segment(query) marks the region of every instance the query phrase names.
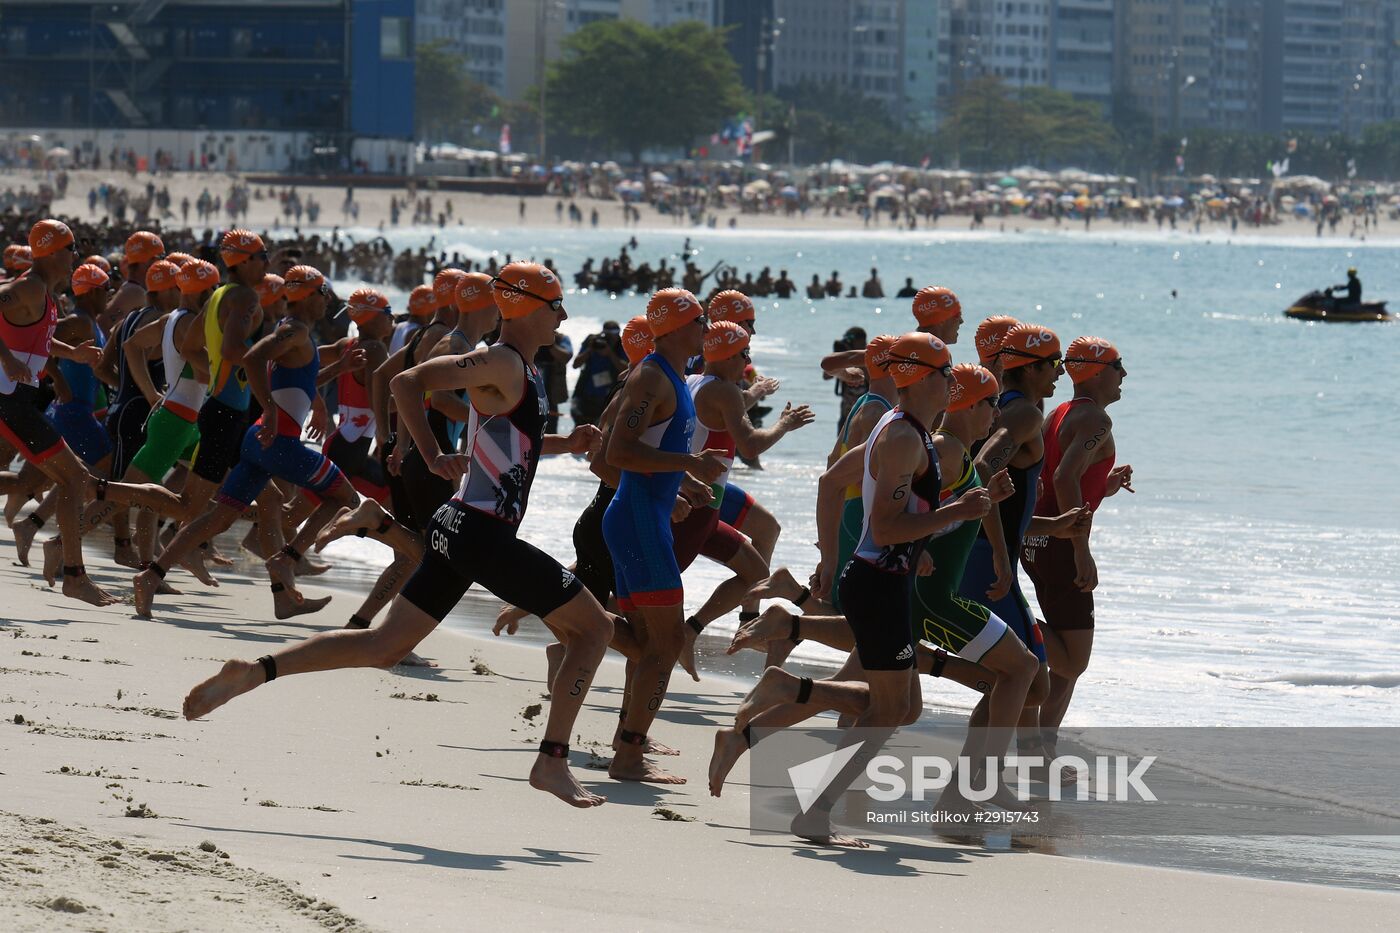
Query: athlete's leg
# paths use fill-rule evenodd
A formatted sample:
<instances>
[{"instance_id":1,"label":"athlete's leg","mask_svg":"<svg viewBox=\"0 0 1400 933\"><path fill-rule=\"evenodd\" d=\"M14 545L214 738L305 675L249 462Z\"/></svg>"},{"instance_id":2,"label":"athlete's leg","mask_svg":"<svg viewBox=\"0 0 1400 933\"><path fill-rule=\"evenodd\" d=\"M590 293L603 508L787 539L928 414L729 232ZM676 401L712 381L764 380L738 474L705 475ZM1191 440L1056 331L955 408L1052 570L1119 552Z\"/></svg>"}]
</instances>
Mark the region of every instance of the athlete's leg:
<instances>
[{"instance_id":1,"label":"athlete's leg","mask_svg":"<svg viewBox=\"0 0 1400 933\"><path fill-rule=\"evenodd\" d=\"M1040 710L1040 723L1043 732L1053 737L1061 725L1079 678L1087 668L1092 653L1093 629L1055 629L1046 627L1046 646L1049 659L1050 691Z\"/></svg>"},{"instance_id":2,"label":"athlete's leg","mask_svg":"<svg viewBox=\"0 0 1400 933\"><path fill-rule=\"evenodd\" d=\"M683 644L684 613L682 605L638 606L628 613L628 619L640 642L640 652L626 704L620 745L608 773L618 779L671 784L685 783L685 779L670 774L645 761L643 754L648 732L665 698L671 674L679 658Z\"/></svg>"},{"instance_id":3,"label":"athlete's leg","mask_svg":"<svg viewBox=\"0 0 1400 933\"><path fill-rule=\"evenodd\" d=\"M603 609L586 589L581 589L572 599L544 617L545 622L559 637L564 649L557 673L551 684L550 707L544 735L544 742L567 746L577 718L612 634L612 626ZM593 806L604 800L584 791L569 771L566 758L542 754L536 758L529 781L534 788L549 792L576 806Z\"/></svg>"},{"instance_id":4,"label":"athlete's leg","mask_svg":"<svg viewBox=\"0 0 1400 933\"><path fill-rule=\"evenodd\" d=\"M142 618L150 618L151 606L160 582L174 565L181 562L190 552L197 550L200 544L228 529L241 513L242 509L227 501L218 501L195 520L182 526L170 543L146 569L135 575L133 580L136 614Z\"/></svg>"},{"instance_id":5,"label":"athlete's leg","mask_svg":"<svg viewBox=\"0 0 1400 933\"><path fill-rule=\"evenodd\" d=\"M82 538L80 530L81 507L89 488L90 476L86 468L66 444L61 443L49 456L36 464L54 481L58 489L56 513L60 533L64 595L95 605L107 605L117 601L116 597L100 589L86 576L82 556ZM46 569L46 576L50 585L55 581Z\"/></svg>"}]
</instances>

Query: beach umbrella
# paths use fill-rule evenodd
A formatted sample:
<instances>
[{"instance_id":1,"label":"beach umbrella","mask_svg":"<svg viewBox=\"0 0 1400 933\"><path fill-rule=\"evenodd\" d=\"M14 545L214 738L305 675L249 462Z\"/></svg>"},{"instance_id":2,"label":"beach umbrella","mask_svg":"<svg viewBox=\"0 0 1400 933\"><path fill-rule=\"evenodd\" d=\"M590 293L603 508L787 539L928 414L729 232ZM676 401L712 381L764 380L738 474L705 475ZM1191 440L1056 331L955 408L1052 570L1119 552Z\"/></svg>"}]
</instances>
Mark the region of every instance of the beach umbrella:
<instances>
[{"instance_id":1,"label":"beach umbrella","mask_svg":"<svg viewBox=\"0 0 1400 933\"><path fill-rule=\"evenodd\" d=\"M1058 197L1059 203L1069 205L1074 204L1076 199L1073 195L1065 194Z\"/></svg>"},{"instance_id":2,"label":"beach umbrella","mask_svg":"<svg viewBox=\"0 0 1400 933\"><path fill-rule=\"evenodd\" d=\"M1017 179L1009 175L1006 175L999 179L997 183L1000 187L1007 188L1016 187L1018 183Z\"/></svg>"},{"instance_id":3,"label":"beach umbrella","mask_svg":"<svg viewBox=\"0 0 1400 933\"><path fill-rule=\"evenodd\" d=\"M1163 203L1169 207L1180 207L1184 205L1184 200L1178 196L1173 196L1166 199Z\"/></svg>"},{"instance_id":4,"label":"beach umbrella","mask_svg":"<svg viewBox=\"0 0 1400 933\"><path fill-rule=\"evenodd\" d=\"M795 199L799 197L799 191L795 186L787 185L782 188L779 193L785 198L791 199Z\"/></svg>"},{"instance_id":5,"label":"beach umbrella","mask_svg":"<svg viewBox=\"0 0 1400 933\"><path fill-rule=\"evenodd\" d=\"M662 184L669 184L671 180L666 174L660 171L652 171L649 176L649 180L653 183Z\"/></svg>"},{"instance_id":6,"label":"beach umbrella","mask_svg":"<svg viewBox=\"0 0 1400 933\"><path fill-rule=\"evenodd\" d=\"M1310 213L1308 205L1303 203L1298 203L1293 208L1293 212L1300 217L1306 217Z\"/></svg>"},{"instance_id":7,"label":"beach umbrella","mask_svg":"<svg viewBox=\"0 0 1400 933\"><path fill-rule=\"evenodd\" d=\"M57 146L48 150L47 154L48 158L56 160L64 160L72 158L72 152L66 148Z\"/></svg>"},{"instance_id":8,"label":"beach umbrella","mask_svg":"<svg viewBox=\"0 0 1400 933\"><path fill-rule=\"evenodd\" d=\"M1115 187L1107 189L1104 193L1106 196L1113 197L1120 197L1123 193L1121 189Z\"/></svg>"},{"instance_id":9,"label":"beach umbrella","mask_svg":"<svg viewBox=\"0 0 1400 933\"><path fill-rule=\"evenodd\" d=\"M1226 206L1226 202L1218 198L1211 198L1205 202L1207 207L1214 209L1222 208Z\"/></svg>"}]
</instances>

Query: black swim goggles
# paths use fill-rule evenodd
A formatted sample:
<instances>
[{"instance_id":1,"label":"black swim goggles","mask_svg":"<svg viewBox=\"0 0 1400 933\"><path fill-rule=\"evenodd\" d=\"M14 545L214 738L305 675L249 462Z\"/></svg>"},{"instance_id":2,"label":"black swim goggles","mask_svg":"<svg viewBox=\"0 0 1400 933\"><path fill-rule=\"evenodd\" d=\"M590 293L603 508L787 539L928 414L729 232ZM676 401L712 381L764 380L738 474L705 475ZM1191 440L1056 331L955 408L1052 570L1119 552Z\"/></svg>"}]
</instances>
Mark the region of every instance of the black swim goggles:
<instances>
[{"instance_id":1,"label":"black swim goggles","mask_svg":"<svg viewBox=\"0 0 1400 933\"><path fill-rule=\"evenodd\" d=\"M1007 354L1029 359L1036 361L1036 363L1047 362L1051 363L1053 367L1058 369L1063 363L1070 361L1058 356L1041 356L1024 351L1012 348L1003 348L997 352L1000 354Z\"/></svg>"},{"instance_id":2,"label":"black swim goggles","mask_svg":"<svg viewBox=\"0 0 1400 933\"><path fill-rule=\"evenodd\" d=\"M1124 371L1123 362L1121 358L1116 358L1108 361L1085 358L1065 357L1063 363L1078 363L1099 365L1111 368L1120 372Z\"/></svg>"},{"instance_id":3,"label":"black swim goggles","mask_svg":"<svg viewBox=\"0 0 1400 933\"><path fill-rule=\"evenodd\" d=\"M951 378L953 373L953 368L951 364L947 364L937 365L911 357L906 357L890 354L887 358L887 367L895 363L903 363L917 365L937 371L945 378Z\"/></svg>"},{"instance_id":4,"label":"black swim goggles","mask_svg":"<svg viewBox=\"0 0 1400 933\"><path fill-rule=\"evenodd\" d=\"M556 312L564 312L563 298L549 299L521 288L506 281L498 276L494 276L491 281L493 288L503 291L512 292L532 298L550 307Z\"/></svg>"}]
</instances>

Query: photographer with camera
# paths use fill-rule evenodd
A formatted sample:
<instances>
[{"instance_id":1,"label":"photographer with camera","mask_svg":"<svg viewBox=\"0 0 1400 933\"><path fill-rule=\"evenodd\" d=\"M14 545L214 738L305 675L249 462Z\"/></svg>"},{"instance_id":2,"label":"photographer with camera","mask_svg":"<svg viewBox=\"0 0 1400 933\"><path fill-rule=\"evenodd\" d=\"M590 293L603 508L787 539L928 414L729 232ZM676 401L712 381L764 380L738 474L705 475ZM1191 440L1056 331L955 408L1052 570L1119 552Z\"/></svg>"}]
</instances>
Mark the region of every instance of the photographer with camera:
<instances>
[{"instance_id":1,"label":"photographer with camera","mask_svg":"<svg viewBox=\"0 0 1400 933\"><path fill-rule=\"evenodd\" d=\"M622 349L619 325L613 320L604 324L602 333L590 335L583 341L580 351L573 361L572 367L580 370L572 398L571 413L575 425L596 424L607 402L611 388L628 364Z\"/></svg>"}]
</instances>

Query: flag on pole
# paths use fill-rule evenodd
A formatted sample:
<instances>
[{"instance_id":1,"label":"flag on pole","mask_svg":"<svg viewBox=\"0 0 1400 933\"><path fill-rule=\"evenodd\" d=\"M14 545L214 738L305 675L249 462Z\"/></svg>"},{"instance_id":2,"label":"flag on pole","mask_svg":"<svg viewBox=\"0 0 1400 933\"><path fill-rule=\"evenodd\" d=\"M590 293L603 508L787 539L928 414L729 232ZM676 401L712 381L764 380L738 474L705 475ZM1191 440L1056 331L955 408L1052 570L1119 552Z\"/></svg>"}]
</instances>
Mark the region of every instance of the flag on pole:
<instances>
[{"instance_id":1,"label":"flag on pole","mask_svg":"<svg viewBox=\"0 0 1400 933\"><path fill-rule=\"evenodd\" d=\"M501 155L511 154L511 143L510 126L507 122L501 126L498 150Z\"/></svg>"}]
</instances>

